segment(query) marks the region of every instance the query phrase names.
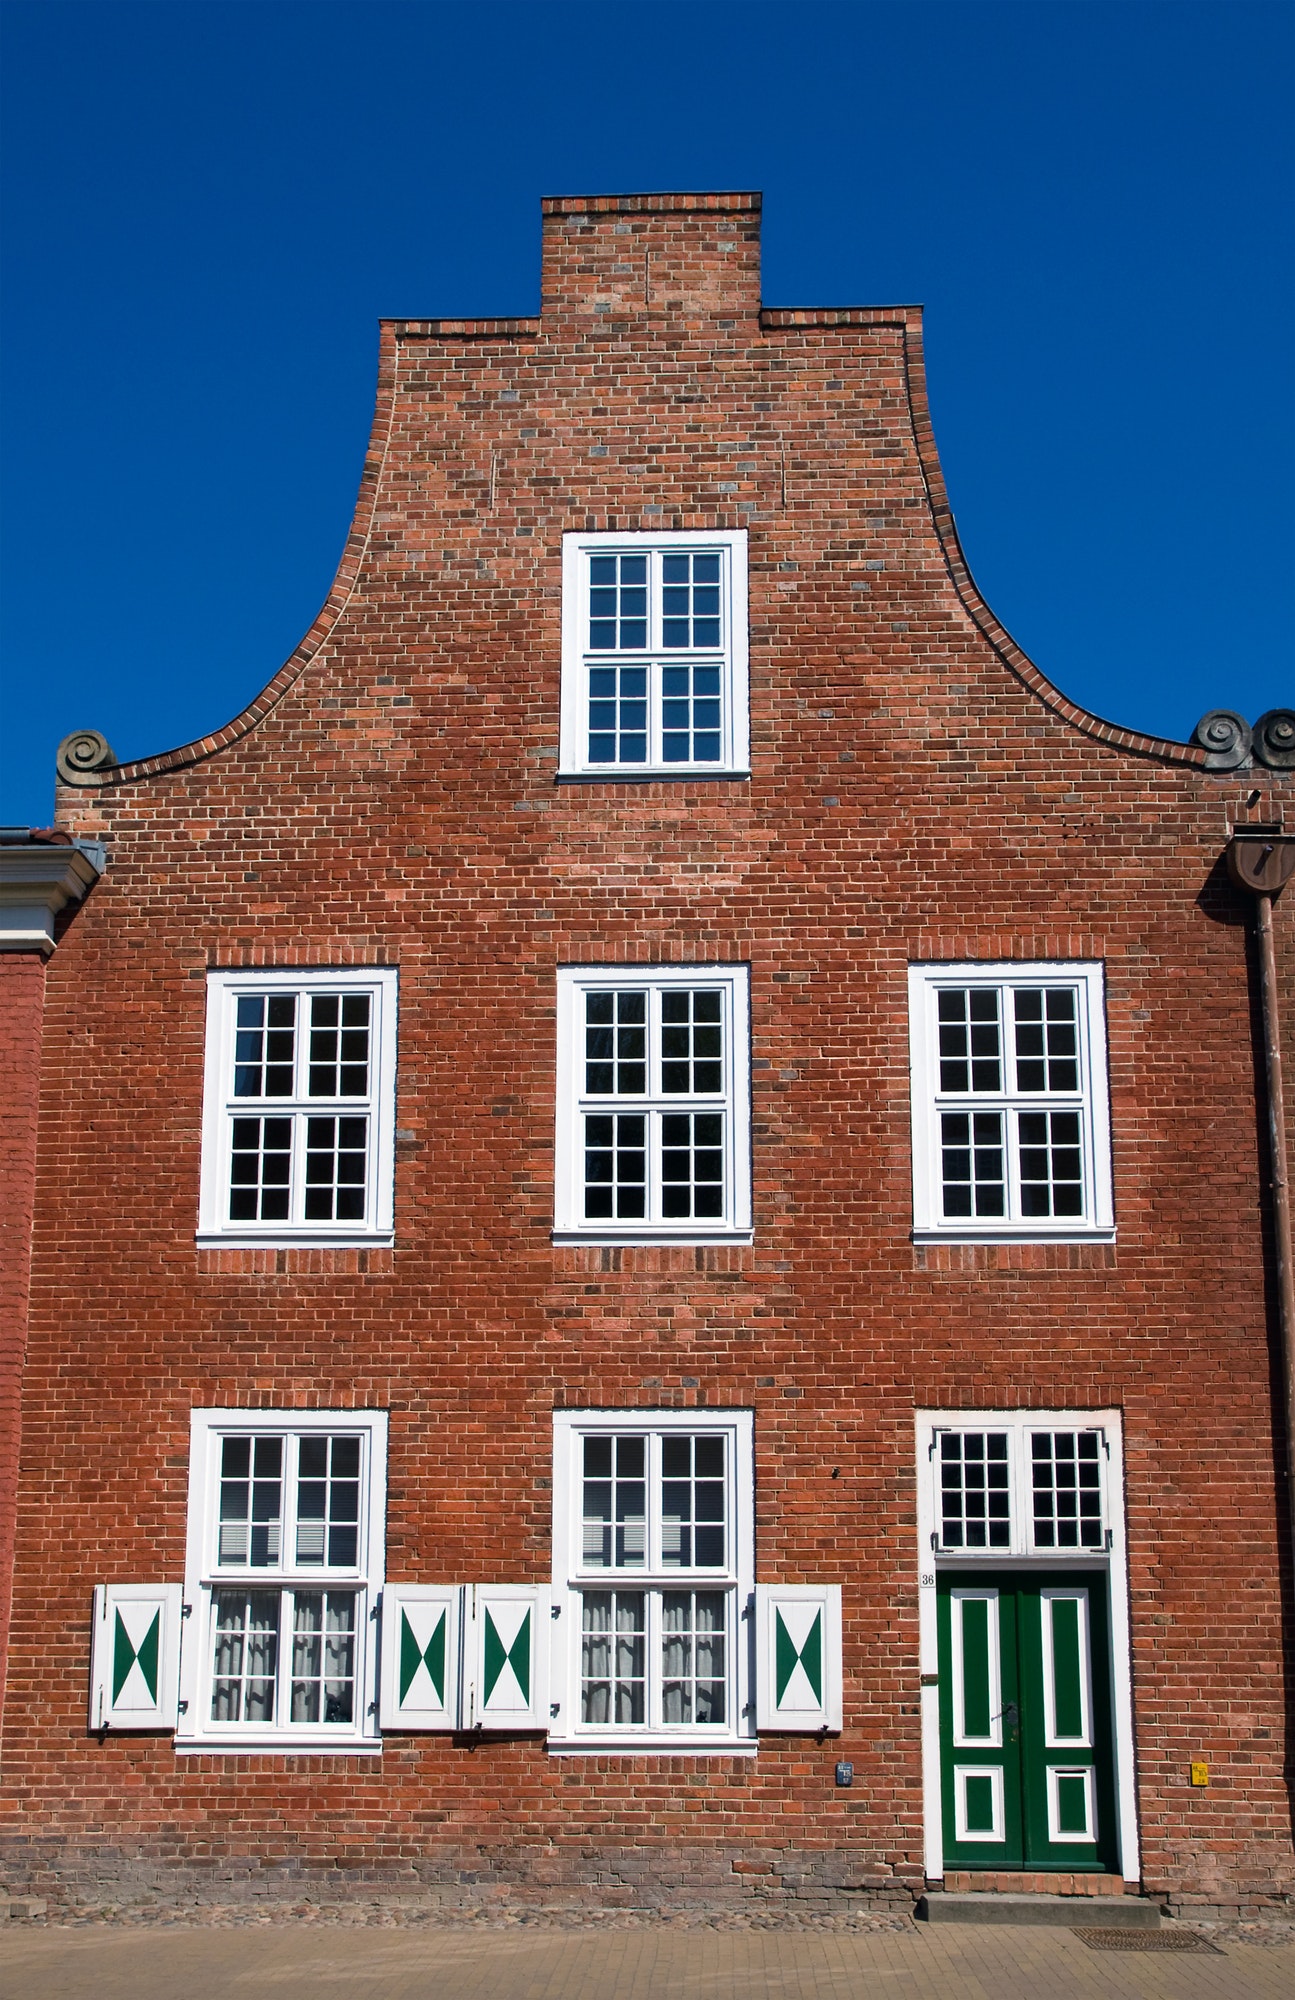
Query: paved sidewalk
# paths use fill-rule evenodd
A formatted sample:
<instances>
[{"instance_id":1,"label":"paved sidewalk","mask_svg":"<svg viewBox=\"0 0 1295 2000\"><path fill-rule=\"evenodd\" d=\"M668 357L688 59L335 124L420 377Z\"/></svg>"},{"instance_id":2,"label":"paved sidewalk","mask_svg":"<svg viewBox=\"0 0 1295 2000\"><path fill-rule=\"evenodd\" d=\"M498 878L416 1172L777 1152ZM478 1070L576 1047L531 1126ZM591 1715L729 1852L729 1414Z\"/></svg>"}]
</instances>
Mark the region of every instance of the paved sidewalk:
<instances>
[{"instance_id":1,"label":"paved sidewalk","mask_svg":"<svg viewBox=\"0 0 1295 2000\"><path fill-rule=\"evenodd\" d=\"M1288 2000L1295 1991L1295 1943L1265 1946L1224 1937L1222 1953L1093 1951L1068 1930L966 1927L822 1934L800 1931L731 1932L664 1926L647 1931L476 1930L442 1925L415 1931L264 1923L230 1928L111 1924L8 1928L0 1936L0 1995L5 2000L494 2000L1127 2000Z\"/></svg>"}]
</instances>

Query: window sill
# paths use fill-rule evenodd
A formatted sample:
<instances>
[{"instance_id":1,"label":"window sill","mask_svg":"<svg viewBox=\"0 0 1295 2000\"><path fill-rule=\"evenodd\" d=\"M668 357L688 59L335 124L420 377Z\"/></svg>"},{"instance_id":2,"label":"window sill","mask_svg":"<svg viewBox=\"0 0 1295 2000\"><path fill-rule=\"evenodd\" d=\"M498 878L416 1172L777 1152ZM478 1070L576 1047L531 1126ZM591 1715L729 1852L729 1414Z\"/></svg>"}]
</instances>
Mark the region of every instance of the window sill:
<instances>
[{"instance_id":1,"label":"window sill","mask_svg":"<svg viewBox=\"0 0 1295 2000\"><path fill-rule=\"evenodd\" d=\"M657 1229L637 1231L607 1231L555 1229L550 1233L553 1245L631 1246L636 1244L692 1246L721 1244L748 1245L753 1242L753 1230L748 1228L680 1232Z\"/></svg>"},{"instance_id":2,"label":"window sill","mask_svg":"<svg viewBox=\"0 0 1295 2000\"><path fill-rule=\"evenodd\" d=\"M1100 1549L1064 1549L1008 1552L1003 1550L938 1548L933 1553L937 1568L944 1570L970 1563L979 1566L1031 1571L1055 1567L1086 1567L1098 1570L1109 1570L1113 1551L1105 1546Z\"/></svg>"},{"instance_id":3,"label":"window sill","mask_svg":"<svg viewBox=\"0 0 1295 2000\"><path fill-rule=\"evenodd\" d=\"M265 1754L270 1755L350 1755L381 1756L383 1744L380 1738L338 1740L331 1738L297 1736L286 1732L280 1737L269 1739L263 1735L206 1738L190 1737L174 1739L174 1748L177 1755Z\"/></svg>"},{"instance_id":4,"label":"window sill","mask_svg":"<svg viewBox=\"0 0 1295 2000\"><path fill-rule=\"evenodd\" d=\"M388 1248L394 1246L394 1229L359 1232L328 1233L309 1229L261 1233L231 1230L200 1230L195 1233L194 1243L200 1248L264 1249L323 1248L355 1249L360 1248Z\"/></svg>"},{"instance_id":5,"label":"window sill","mask_svg":"<svg viewBox=\"0 0 1295 2000\"><path fill-rule=\"evenodd\" d=\"M662 767L639 766L616 767L612 766L589 770L563 769L555 773L554 783L628 783L685 780L689 782L706 781L749 781L752 775L750 768L716 768L712 766L671 765Z\"/></svg>"},{"instance_id":6,"label":"window sill","mask_svg":"<svg viewBox=\"0 0 1295 2000\"><path fill-rule=\"evenodd\" d=\"M599 1754L708 1757L755 1756L758 1751L758 1743L754 1738L728 1739L716 1742L703 1741L693 1737L672 1737L616 1733L594 1739L586 1737L564 1738L550 1734L547 1745L548 1753L555 1755Z\"/></svg>"},{"instance_id":7,"label":"window sill","mask_svg":"<svg viewBox=\"0 0 1295 2000\"><path fill-rule=\"evenodd\" d=\"M914 1244L927 1245L943 1243L956 1244L1113 1244L1117 1238L1115 1228L1065 1229L1047 1230L1036 1228L1011 1227L995 1229L951 1227L937 1228L914 1227L909 1234Z\"/></svg>"}]
</instances>

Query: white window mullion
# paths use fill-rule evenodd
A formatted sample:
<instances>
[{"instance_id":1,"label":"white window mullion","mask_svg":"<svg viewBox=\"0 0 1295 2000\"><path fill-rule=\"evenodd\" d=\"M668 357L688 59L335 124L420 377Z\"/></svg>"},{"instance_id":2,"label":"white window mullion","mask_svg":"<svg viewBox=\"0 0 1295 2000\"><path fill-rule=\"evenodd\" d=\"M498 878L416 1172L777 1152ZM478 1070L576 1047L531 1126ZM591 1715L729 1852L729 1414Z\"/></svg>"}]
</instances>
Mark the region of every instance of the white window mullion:
<instances>
[{"instance_id":1,"label":"white window mullion","mask_svg":"<svg viewBox=\"0 0 1295 2000\"><path fill-rule=\"evenodd\" d=\"M1011 1550L1014 1555L1028 1554L1032 1543L1032 1496L1030 1478L1029 1432L1026 1426L1018 1423L1009 1432L1011 1473L1010 1501L1011 1513Z\"/></svg>"},{"instance_id":2,"label":"white window mullion","mask_svg":"<svg viewBox=\"0 0 1295 2000\"><path fill-rule=\"evenodd\" d=\"M659 1431L648 1432L645 1459L648 1479L646 1572L649 1577L658 1576L662 1570L662 1458L661 1453L662 1439Z\"/></svg>"},{"instance_id":3,"label":"white window mullion","mask_svg":"<svg viewBox=\"0 0 1295 2000\"><path fill-rule=\"evenodd\" d=\"M1018 1120L1020 1108L1000 1101L999 1110L1003 1131L1006 1219L1014 1223L1021 1218L1020 1149Z\"/></svg>"},{"instance_id":4,"label":"white window mullion","mask_svg":"<svg viewBox=\"0 0 1295 2000\"><path fill-rule=\"evenodd\" d=\"M274 1727L281 1729L288 1725L291 1713L291 1663L292 1633L295 1622L295 1595L290 1586L279 1590L279 1632L277 1652Z\"/></svg>"}]
</instances>

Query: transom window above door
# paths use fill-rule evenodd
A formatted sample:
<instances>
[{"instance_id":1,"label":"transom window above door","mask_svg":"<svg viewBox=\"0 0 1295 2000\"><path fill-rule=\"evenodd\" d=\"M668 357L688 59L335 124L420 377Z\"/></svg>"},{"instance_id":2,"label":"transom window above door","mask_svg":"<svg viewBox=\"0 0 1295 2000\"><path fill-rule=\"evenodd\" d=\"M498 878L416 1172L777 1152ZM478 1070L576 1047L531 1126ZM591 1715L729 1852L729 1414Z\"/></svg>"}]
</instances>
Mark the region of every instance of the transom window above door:
<instances>
[{"instance_id":1,"label":"transom window above door","mask_svg":"<svg viewBox=\"0 0 1295 2000\"><path fill-rule=\"evenodd\" d=\"M1104 1554L1108 1547L1106 1494L1110 1444L1103 1426L1067 1423L1064 1427L1018 1418L971 1425L932 1426L927 1445L927 1465L932 1484L932 1543L937 1554L963 1556L1045 1555L1049 1557Z\"/></svg>"},{"instance_id":2,"label":"transom window above door","mask_svg":"<svg viewBox=\"0 0 1295 2000\"><path fill-rule=\"evenodd\" d=\"M746 531L723 531L710 534L569 534L564 538L561 774L571 776L745 775L748 767L746 568Z\"/></svg>"}]
</instances>

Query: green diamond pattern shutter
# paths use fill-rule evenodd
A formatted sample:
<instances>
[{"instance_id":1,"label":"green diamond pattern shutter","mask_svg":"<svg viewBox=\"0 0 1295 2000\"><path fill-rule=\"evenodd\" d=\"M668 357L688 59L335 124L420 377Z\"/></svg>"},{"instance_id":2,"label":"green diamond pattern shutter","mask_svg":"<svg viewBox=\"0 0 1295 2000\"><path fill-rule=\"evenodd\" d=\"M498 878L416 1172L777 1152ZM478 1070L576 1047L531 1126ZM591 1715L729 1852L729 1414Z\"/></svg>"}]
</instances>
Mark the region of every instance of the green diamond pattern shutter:
<instances>
[{"instance_id":1,"label":"green diamond pattern shutter","mask_svg":"<svg viewBox=\"0 0 1295 2000\"><path fill-rule=\"evenodd\" d=\"M757 1670L757 1727L764 1731L809 1732L842 1728L841 1624L841 1586L760 1584L756 1586Z\"/></svg>"},{"instance_id":2,"label":"green diamond pattern shutter","mask_svg":"<svg viewBox=\"0 0 1295 2000\"><path fill-rule=\"evenodd\" d=\"M183 1586L175 1585L99 1585L94 1592L90 1726L92 1730L172 1730L177 1721Z\"/></svg>"},{"instance_id":3,"label":"green diamond pattern shutter","mask_svg":"<svg viewBox=\"0 0 1295 2000\"><path fill-rule=\"evenodd\" d=\"M550 1590L545 1586L513 1585L478 1585L473 1588L468 1682L469 1725L486 1730L547 1730L549 1723Z\"/></svg>"},{"instance_id":4,"label":"green diamond pattern shutter","mask_svg":"<svg viewBox=\"0 0 1295 2000\"><path fill-rule=\"evenodd\" d=\"M461 1654L463 1586L387 1585L382 1596L382 1665L380 1695L380 1724L384 1731L453 1730L460 1727Z\"/></svg>"}]
</instances>

